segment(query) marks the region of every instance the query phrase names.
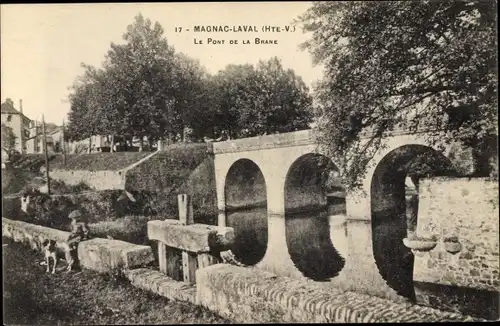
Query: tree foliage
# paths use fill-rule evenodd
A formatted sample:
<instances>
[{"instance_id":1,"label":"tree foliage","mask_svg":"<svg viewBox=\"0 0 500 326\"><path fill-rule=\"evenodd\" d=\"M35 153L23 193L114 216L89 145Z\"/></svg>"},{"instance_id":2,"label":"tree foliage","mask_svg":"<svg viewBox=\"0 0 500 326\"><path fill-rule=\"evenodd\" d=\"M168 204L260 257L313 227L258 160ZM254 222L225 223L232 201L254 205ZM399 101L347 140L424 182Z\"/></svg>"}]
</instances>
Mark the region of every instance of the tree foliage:
<instances>
[{"instance_id":1,"label":"tree foliage","mask_svg":"<svg viewBox=\"0 0 500 326\"><path fill-rule=\"evenodd\" d=\"M312 100L307 87L301 78L295 74L293 70L284 68L280 60L275 57L265 61L260 61L256 67L248 64L244 65L229 65L212 79L215 97L211 100L216 109L217 133L227 135L232 138L250 137L254 136L307 129L312 121Z\"/></svg>"},{"instance_id":2,"label":"tree foliage","mask_svg":"<svg viewBox=\"0 0 500 326\"><path fill-rule=\"evenodd\" d=\"M276 57L255 67L251 65L230 65L214 76L209 75L199 62L182 53L176 52L163 36L163 28L138 14L123 36L124 44L112 44L100 69L83 64L84 72L74 83L70 97L70 109L67 138L75 140L84 139L92 135L108 135L129 138L135 136L153 141L166 138L175 141L185 140L185 131L189 129L194 140L225 137L234 138L289 131L307 128L311 118L311 97L302 79L289 69L285 69Z\"/></svg>"},{"instance_id":3,"label":"tree foliage","mask_svg":"<svg viewBox=\"0 0 500 326\"><path fill-rule=\"evenodd\" d=\"M13 150L15 149L16 141L16 136L14 133L12 128L2 123L1 126L1 143L2 148L6 153L10 155Z\"/></svg>"},{"instance_id":4,"label":"tree foliage","mask_svg":"<svg viewBox=\"0 0 500 326\"><path fill-rule=\"evenodd\" d=\"M348 186L356 187L366 171L369 160L383 144L382 139L389 132L401 128L414 132L425 129L432 144L441 145L455 141L474 148L477 158L491 150L491 139L497 138L497 110L496 1L451 1L438 1L316 2L299 20L305 31L312 32L312 38L301 46L312 53L316 62L325 63L325 78L318 84L316 92L322 111L322 118L318 125L322 142L330 153L346 153L343 162L343 167ZM359 137L372 133L364 144Z\"/></svg>"}]
</instances>

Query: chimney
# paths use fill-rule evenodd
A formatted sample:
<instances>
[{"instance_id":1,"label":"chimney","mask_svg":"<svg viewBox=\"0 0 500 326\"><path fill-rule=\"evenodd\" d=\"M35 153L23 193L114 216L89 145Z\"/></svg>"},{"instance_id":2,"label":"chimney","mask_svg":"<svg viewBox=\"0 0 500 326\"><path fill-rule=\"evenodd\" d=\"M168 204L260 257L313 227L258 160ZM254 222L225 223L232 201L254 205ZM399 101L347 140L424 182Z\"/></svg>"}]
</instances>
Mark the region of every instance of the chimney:
<instances>
[{"instance_id":1,"label":"chimney","mask_svg":"<svg viewBox=\"0 0 500 326\"><path fill-rule=\"evenodd\" d=\"M22 99L20 99L19 102L19 110L22 114L23 112Z\"/></svg>"}]
</instances>

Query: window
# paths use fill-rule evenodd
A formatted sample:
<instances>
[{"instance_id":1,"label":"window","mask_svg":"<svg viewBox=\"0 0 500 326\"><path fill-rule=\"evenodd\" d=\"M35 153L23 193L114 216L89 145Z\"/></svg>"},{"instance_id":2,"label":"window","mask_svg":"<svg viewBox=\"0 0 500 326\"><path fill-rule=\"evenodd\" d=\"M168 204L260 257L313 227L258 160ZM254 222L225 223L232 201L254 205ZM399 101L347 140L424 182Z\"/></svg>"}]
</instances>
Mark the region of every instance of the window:
<instances>
[{"instance_id":1,"label":"window","mask_svg":"<svg viewBox=\"0 0 500 326\"><path fill-rule=\"evenodd\" d=\"M11 122L12 117L13 116L9 114L7 118L7 122Z\"/></svg>"}]
</instances>

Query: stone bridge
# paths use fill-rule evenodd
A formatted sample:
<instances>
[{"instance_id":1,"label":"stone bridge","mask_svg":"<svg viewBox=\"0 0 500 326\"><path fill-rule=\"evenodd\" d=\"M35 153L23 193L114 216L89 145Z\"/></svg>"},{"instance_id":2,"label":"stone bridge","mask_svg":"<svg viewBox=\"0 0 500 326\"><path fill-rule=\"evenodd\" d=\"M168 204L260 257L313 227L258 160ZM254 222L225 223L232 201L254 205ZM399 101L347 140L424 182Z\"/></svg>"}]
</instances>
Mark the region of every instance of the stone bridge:
<instances>
[{"instance_id":1,"label":"stone bridge","mask_svg":"<svg viewBox=\"0 0 500 326\"><path fill-rule=\"evenodd\" d=\"M243 262L272 272L279 275L325 282L347 290L356 290L397 300L414 297L412 282L413 254L401 243L407 232L405 189L406 172L398 172L397 167L408 164L418 155L429 153L453 167L458 162L457 155L451 155L455 147L451 146L443 153L428 145L423 134L395 132L384 140L386 145L373 158L360 190L338 198L341 207L340 214L322 212L319 208L327 206L329 201L325 189L323 168L326 160L334 176L338 176L335 157L326 158L316 141L313 129L295 132L234 140L214 143L216 185L219 214L218 225L235 227L237 245L234 253ZM316 208L318 213L306 213Z\"/></svg>"}]
</instances>

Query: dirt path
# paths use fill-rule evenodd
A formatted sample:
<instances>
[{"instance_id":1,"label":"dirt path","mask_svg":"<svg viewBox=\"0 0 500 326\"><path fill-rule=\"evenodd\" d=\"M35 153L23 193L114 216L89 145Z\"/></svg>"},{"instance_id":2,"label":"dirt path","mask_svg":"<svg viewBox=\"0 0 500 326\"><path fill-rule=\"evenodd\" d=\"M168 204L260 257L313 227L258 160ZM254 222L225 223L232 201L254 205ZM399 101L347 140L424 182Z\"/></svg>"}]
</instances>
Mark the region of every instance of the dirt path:
<instances>
[{"instance_id":1,"label":"dirt path","mask_svg":"<svg viewBox=\"0 0 500 326\"><path fill-rule=\"evenodd\" d=\"M134 324L138 325L144 324L215 323L229 323L229 322L200 307L189 304L169 301L168 299L140 290L130 285L127 280L106 275L102 275L86 270L79 273L67 273L60 271L53 275L45 273L45 266L41 266L42 254L33 251L17 243L13 243L3 238L3 292L4 304L3 315L5 324L56 325L87 324ZM64 263L60 263L60 269L64 268Z\"/></svg>"}]
</instances>

